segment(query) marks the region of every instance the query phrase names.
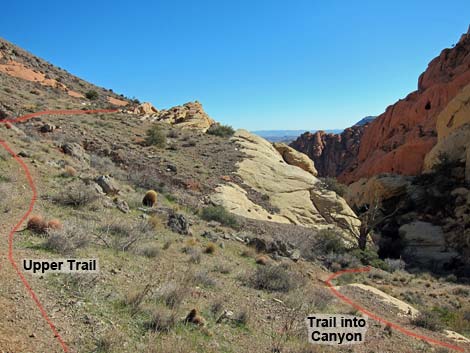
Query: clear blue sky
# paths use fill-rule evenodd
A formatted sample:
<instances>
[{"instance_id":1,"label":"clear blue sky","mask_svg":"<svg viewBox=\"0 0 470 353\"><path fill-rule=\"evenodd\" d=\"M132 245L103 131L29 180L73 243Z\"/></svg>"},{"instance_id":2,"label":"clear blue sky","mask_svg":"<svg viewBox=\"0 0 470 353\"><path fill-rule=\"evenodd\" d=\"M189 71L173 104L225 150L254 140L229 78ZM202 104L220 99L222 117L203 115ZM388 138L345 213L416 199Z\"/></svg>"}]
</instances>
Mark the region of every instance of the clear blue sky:
<instances>
[{"instance_id":1,"label":"clear blue sky","mask_svg":"<svg viewBox=\"0 0 470 353\"><path fill-rule=\"evenodd\" d=\"M416 88L418 75L426 68L428 62L444 48L456 43L470 23L470 1L422 1L402 0L386 1L244 0L90 1L13 0L2 3L1 36L76 75L117 92L151 102L158 108L166 108L196 99L202 102L207 112L220 122L250 129L322 129L347 127L366 115L381 114L386 107Z\"/></svg>"}]
</instances>

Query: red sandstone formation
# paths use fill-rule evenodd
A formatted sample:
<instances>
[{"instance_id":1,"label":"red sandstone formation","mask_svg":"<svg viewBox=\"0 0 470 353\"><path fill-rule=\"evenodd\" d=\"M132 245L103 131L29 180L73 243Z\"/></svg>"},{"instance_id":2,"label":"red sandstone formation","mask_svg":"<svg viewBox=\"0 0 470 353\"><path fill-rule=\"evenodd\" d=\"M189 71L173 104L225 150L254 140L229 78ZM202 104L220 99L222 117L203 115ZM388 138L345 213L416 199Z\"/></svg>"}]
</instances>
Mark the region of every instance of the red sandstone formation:
<instances>
[{"instance_id":1,"label":"red sandstone formation","mask_svg":"<svg viewBox=\"0 0 470 353\"><path fill-rule=\"evenodd\" d=\"M424 157L437 142L436 123L436 117L459 92L463 87L470 83L470 31L461 37L460 41L452 48L443 50L440 55L430 62L425 72L418 79L418 90L411 93L405 98L388 107L385 112L373 121L362 132L357 132L350 137L344 133L340 135L327 135L320 133L301 136L292 146L307 154L315 161L315 165L321 176L337 176L340 181L350 183L364 177L368 177L381 173L389 172L406 175L415 175L422 172Z\"/></svg>"}]
</instances>

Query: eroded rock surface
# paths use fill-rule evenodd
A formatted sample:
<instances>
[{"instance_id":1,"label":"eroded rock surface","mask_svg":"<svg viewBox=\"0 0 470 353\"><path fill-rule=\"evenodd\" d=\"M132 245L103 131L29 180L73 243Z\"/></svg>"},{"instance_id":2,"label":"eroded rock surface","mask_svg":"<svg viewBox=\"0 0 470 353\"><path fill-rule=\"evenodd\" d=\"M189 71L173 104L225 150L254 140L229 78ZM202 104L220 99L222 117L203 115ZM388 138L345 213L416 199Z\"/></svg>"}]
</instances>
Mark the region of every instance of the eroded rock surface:
<instances>
[{"instance_id":1,"label":"eroded rock surface","mask_svg":"<svg viewBox=\"0 0 470 353\"><path fill-rule=\"evenodd\" d=\"M244 130L238 130L232 139L248 157L238 163L238 169L236 173L246 185L267 197L270 203L278 209L279 213L271 213L259 205L248 199L246 191L238 185L232 182L218 186L212 198L213 203L222 205L231 212L241 216L253 219L300 225L313 228L344 227L348 224L358 227L359 222L353 212L342 198L337 195L332 191L322 189L320 181L310 173L300 168L287 164L277 150L267 141Z\"/></svg>"}]
</instances>

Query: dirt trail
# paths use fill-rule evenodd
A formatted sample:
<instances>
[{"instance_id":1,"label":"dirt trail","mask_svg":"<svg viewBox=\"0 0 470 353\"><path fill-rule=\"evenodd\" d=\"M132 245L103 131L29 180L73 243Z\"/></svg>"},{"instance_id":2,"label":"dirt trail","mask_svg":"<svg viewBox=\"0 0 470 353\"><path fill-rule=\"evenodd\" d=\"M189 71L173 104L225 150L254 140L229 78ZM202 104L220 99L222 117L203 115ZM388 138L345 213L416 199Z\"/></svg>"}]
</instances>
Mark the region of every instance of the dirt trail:
<instances>
[{"instance_id":1,"label":"dirt trail","mask_svg":"<svg viewBox=\"0 0 470 353\"><path fill-rule=\"evenodd\" d=\"M0 270L0 311L1 315L0 326L0 352L17 353L23 353L32 352L45 353L64 352L56 340L53 333L47 325L38 309L25 288L15 269L11 266L8 257L9 240L7 236L27 210L30 198L32 193L27 187L27 182L19 167L12 158L10 162L12 172L16 180L12 182L7 199L2 200L2 208L0 216ZM35 289L39 300L45 304L47 312L52 313L52 319L59 319L59 308L55 307L39 278L28 278L28 280ZM36 257L28 251L14 249L15 256L19 261L26 257ZM60 317L61 323L66 322L66 318ZM2 209L8 205L8 213ZM22 236L18 232L15 236Z\"/></svg>"},{"instance_id":2,"label":"dirt trail","mask_svg":"<svg viewBox=\"0 0 470 353\"><path fill-rule=\"evenodd\" d=\"M41 353L70 352L63 336L71 331L66 329L70 324L65 316L49 297L44 285L40 284L41 278L26 278L21 270L21 262L23 258L32 258L36 257L32 252L24 250L18 250L14 248L14 240L18 235L17 231L32 211L35 203L36 195L36 188L34 180L27 166L16 154L13 148L0 138L1 148L7 151L10 155L11 170L16 179L14 184L9 191L8 200L2 200L2 204L8 212L4 212L0 217L0 248L0 311L3 315L0 321L0 345L1 353L19 353L34 352ZM3 120L1 124L12 124L26 121L35 117L45 115L58 115L107 113L116 112L116 110L102 109L100 110L65 110L45 111L29 114L15 119ZM54 321L60 321L60 326L55 326ZM62 328L63 332L58 327Z\"/></svg>"},{"instance_id":3,"label":"dirt trail","mask_svg":"<svg viewBox=\"0 0 470 353\"><path fill-rule=\"evenodd\" d=\"M348 304L371 319L387 326L410 337L425 341L431 344L439 346L459 352L463 352L467 351L463 348L454 344L448 343L416 332L416 331L408 329L400 325L390 321L372 312L355 302L349 297L339 292L339 288L334 286L331 281L344 274L353 273L361 273L370 271L370 267L362 267L364 268L347 269L336 272L329 276L325 281L327 286L333 294L342 301Z\"/></svg>"}]
</instances>

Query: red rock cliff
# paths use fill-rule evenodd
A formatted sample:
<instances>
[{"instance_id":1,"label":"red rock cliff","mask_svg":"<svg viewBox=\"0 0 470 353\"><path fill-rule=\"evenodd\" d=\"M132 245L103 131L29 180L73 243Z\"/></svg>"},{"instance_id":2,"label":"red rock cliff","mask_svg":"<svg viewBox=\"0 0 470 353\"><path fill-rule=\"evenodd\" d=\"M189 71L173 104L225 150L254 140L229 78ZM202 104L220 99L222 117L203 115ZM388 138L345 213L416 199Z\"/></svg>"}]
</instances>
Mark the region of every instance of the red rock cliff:
<instances>
[{"instance_id":1,"label":"red rock cliff","mask_svg":"<svg viewBox=\"0 0 470 353\"><path fill-rule=\"evenodd\" d=\"M320 176L337 176L345 172L349 171L353 168L359 149L359 143L365 127L363 126L355 126L346 129L340 134L327 133L323 131L318 131L312 134L308 132L304 133L298 139L291 143L291 147L308 155L314 162L314 164Z\"/></svg>"},{"instance_id":2,"label":"red rock cliff","mask_svg":"<svg viewBox=\"0 0 470 353\"><path fill-rule=\"evenodd\" d=\"M387 108L385 112L372 122L363 134L360 144L356 168L349 172L342 173L339 177L342 181L349 182L357 180L362 177L367 177L384 172L389 172L407 175L415 175L421 172L425 155L429 152L436 142L436 117L470 80L470 34L466 33L453 48L443 50L440 55L430 62L426 71L418 79L418 90L410 94L404 99Z\"/></svg>"},{"instance_id":3,"label":"red rock cliff","mask_svg":"<svg viewBox=\"0 0 470 353\"><path fill-rule=\"evenodd\" d=\"M309 136L303 135L291 145L307 154L314 160L316 168L321 176L337 176L340 181L347 183L355 181L363 177L368 177L381 173L389 172L406 175L415 175L422 172L424 157L437 142L436 123L436 117L459 92L463 87L470 83L470 32L463 35L458 43L452 48L443 50L440 55L430 62L425 72L418 79L418 90L411 93L405 98L388 107L385 112L378 117L362 131L351 136L352 141L347 141L348 135L323 135L319 133Z\"/></svg>"}]
</instances>

